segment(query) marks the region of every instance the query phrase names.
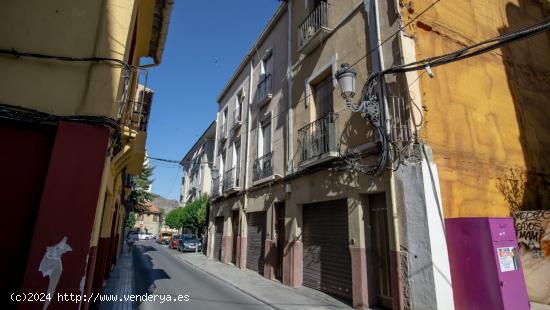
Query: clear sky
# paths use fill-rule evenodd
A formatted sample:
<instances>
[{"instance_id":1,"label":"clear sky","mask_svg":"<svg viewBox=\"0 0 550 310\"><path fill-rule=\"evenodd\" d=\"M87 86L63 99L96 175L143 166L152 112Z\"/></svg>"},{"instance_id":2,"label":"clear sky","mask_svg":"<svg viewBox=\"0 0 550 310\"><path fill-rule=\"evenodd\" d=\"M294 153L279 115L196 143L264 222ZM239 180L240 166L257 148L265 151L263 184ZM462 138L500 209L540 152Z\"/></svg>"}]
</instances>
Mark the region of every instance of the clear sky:
<instances>
[{"instance_id":1,"label":"clear sky","mask_svg":"<svg viewBox=\"0 0 550 310\"><path fill-rule=\"evenodd\" d=\"M279 4L279 0L239 0L235 1L221 0L205 1L177 0L172 13L169 31L161 66L149 70L148 86L155 91L152 113L149 124L147 146L149 156L180 160L215 118L217 107L216 98L275 11ZM182 173L178 166L151 161L155 168L153 192L168 198L179 200Z\"/></svg>"}]
</instances>

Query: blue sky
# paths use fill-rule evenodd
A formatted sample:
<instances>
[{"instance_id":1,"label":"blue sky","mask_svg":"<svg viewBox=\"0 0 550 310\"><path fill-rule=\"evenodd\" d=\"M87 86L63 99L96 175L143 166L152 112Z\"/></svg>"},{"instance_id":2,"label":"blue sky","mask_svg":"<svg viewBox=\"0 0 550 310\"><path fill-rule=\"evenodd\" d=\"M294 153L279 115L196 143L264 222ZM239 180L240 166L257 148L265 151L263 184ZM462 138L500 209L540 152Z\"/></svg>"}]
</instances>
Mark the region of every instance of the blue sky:
<instances>
[{"instance_id":1,"label":"blue sky","mask_svg":"<svg viewBox=\"0 0 550 310\"><path fill-rule=\"evenodd\" d=\"M203 1L179 0L175 4L161 66L149 70L148 86L155 91L153 109L149 125L147 147L149 156L180 160L214 119L216 114L216 98L236 68L279 5L279 0L247 0L229 1L225 0ZM179 199L181 180L181 170L175 165L166 164L150 161L155 167L153 192L168 198Z\"/></svg>"}]
</instances>

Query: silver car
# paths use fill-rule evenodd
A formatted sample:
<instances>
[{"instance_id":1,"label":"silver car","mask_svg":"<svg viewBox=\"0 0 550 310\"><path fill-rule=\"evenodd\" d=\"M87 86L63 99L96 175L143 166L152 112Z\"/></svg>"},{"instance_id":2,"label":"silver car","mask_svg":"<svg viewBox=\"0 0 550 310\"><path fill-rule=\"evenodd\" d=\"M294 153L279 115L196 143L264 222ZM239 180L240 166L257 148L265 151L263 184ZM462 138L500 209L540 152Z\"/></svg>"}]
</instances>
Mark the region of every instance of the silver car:
<instances>
[{"instance_id":1,"label":"silver car","mask_svg":"<svg viewBox=\"0 0 550 310\"><path fill-rule=\"evenodd\" d=\"M187 251L193 252L198 251L202 251L202 244L200 240L194 235L183 235L183 236L180 240L180 244L178 248L179 251L184 252L189 252Z\"/></svg>"}]
</instances>

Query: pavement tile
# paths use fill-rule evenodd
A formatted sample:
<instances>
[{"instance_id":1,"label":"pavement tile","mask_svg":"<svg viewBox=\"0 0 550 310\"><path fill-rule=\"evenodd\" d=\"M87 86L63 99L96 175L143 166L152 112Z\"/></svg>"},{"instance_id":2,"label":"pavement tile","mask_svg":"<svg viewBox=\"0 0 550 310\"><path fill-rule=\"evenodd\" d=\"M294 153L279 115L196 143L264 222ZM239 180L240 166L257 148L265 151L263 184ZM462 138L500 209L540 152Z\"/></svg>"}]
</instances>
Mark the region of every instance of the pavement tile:
<instances>
[{"instance_id":1,"label":"pavement tile","mask_svg":"<svg viewBox=\"0 0 550 310\"><path fill-rule=\"evenodd\" d=\"M123 248L113 271L112 271L111 276L103 290L102 295L117 295L119 299L126 295L134 294L134 286L133 282L134 278L134 273L132 253L128 251L129 250L125 242ZM100 310L132 310L137 309L137 304L133 302L121 300L123 301L114 301L102 302L100 305Z\"/></svg>"}]
</instances>

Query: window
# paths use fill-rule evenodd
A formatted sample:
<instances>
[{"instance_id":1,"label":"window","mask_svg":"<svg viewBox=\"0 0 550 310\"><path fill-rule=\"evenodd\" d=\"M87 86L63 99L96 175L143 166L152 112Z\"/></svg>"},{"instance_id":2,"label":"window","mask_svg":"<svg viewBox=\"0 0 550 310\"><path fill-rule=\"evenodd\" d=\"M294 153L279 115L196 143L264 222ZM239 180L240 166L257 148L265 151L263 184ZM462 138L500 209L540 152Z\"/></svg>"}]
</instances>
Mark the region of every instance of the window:
<instances>
[{"instance_id":1,"label":"window","mask_svg":"<svg viewBox=\"0 0 550 310\"><path fill-rule=\"evenodd\" d=\"M306 9L311 8L311 10L316 7L322 2L327 2L327 0L306 0L304 1L305 3Z\"/></svg>"},{"instance_id":2,"label":"window","mask_svg":"<svg viewBox=\"0 0 550 310\"><path fill-rule=\"evenodd\" d=\"M233 166L235 169L235 183L238 187L239 186L240 166L241 165L240 160L240 155L241 151L240 144L240 139L234 143L233 154Z\"/></svg>"},{"instance_id":3,"label":"window","mask_svg":"<svg viewBox=\"0 0 550 310\"><path fill-rule=\"evenodd\" d=\"M263 101L267 98L271 98L272 90L272 85L273 63L273 58L270 50L264 58L261 63L260 70L260 74L257 93L258 100L266 102L268 101Z\"/></svg>"},{"instance_id":4,"label":"window","mask_svg":"<svg viewBox=\"0 0 550 310\"><path fill-rule=\"evenodd\" d=\"M258 158L271 152L271 114L267 114L265 119L261 122L260 122L258 138Z\"/></svg>"},{"instance_id":5,"label":"window","mask_svg":"<svg viewBox=\"0 0 550 310\"><path fill-rule=\"evenodd\" d=\"M261 80L267 76L271 76L273 72L273 58L271 52L269 52L266 57L262 60L261 73Z\"/></svg>"},{"instance_id":6,"label":"window","mask_svg":"<svg viewBox=\"0 0 550 310\"><path fill-rule=\"evenodd\" d=\"M321 118L334 111L333 108L333 88L332 75L328 76L315 85L313 91L314 95L314 99L316 107L316 113L317 119Z\"/></svg>"},{"instance_id":7,"label":"window","mask_svg":"<svg viewBox=\"0 0 550 310\"><path fill-rule=\"evenodd\" d=\"M226 153L223 149L220 155L220 176L224 177L223 176L223 174L225 167L225 157Z\"/></svg>"},{"instance_id":8,"label":"window","mask_svg":"<svg viewBox=\"0 0 550 310\"><path fill-rule=\"evenodd\" d=\"M222 119L222 129L221 127L222 132L222 136L225 136L227 132L227 125L228 115L228 111L227 107L223 110Z\"/></svg>"},{"instance_id":9,"label":"window","mask_svg":"<svg viewBox=\"0 0 550 310\"><path fill-rule=\"evenodd\" d=\"M234 121L236 122L238 121L242 121L242 113L244 98L243 90L241 89L237 95L236 98L235 117Z\"/></svg>"}]
</instances>

